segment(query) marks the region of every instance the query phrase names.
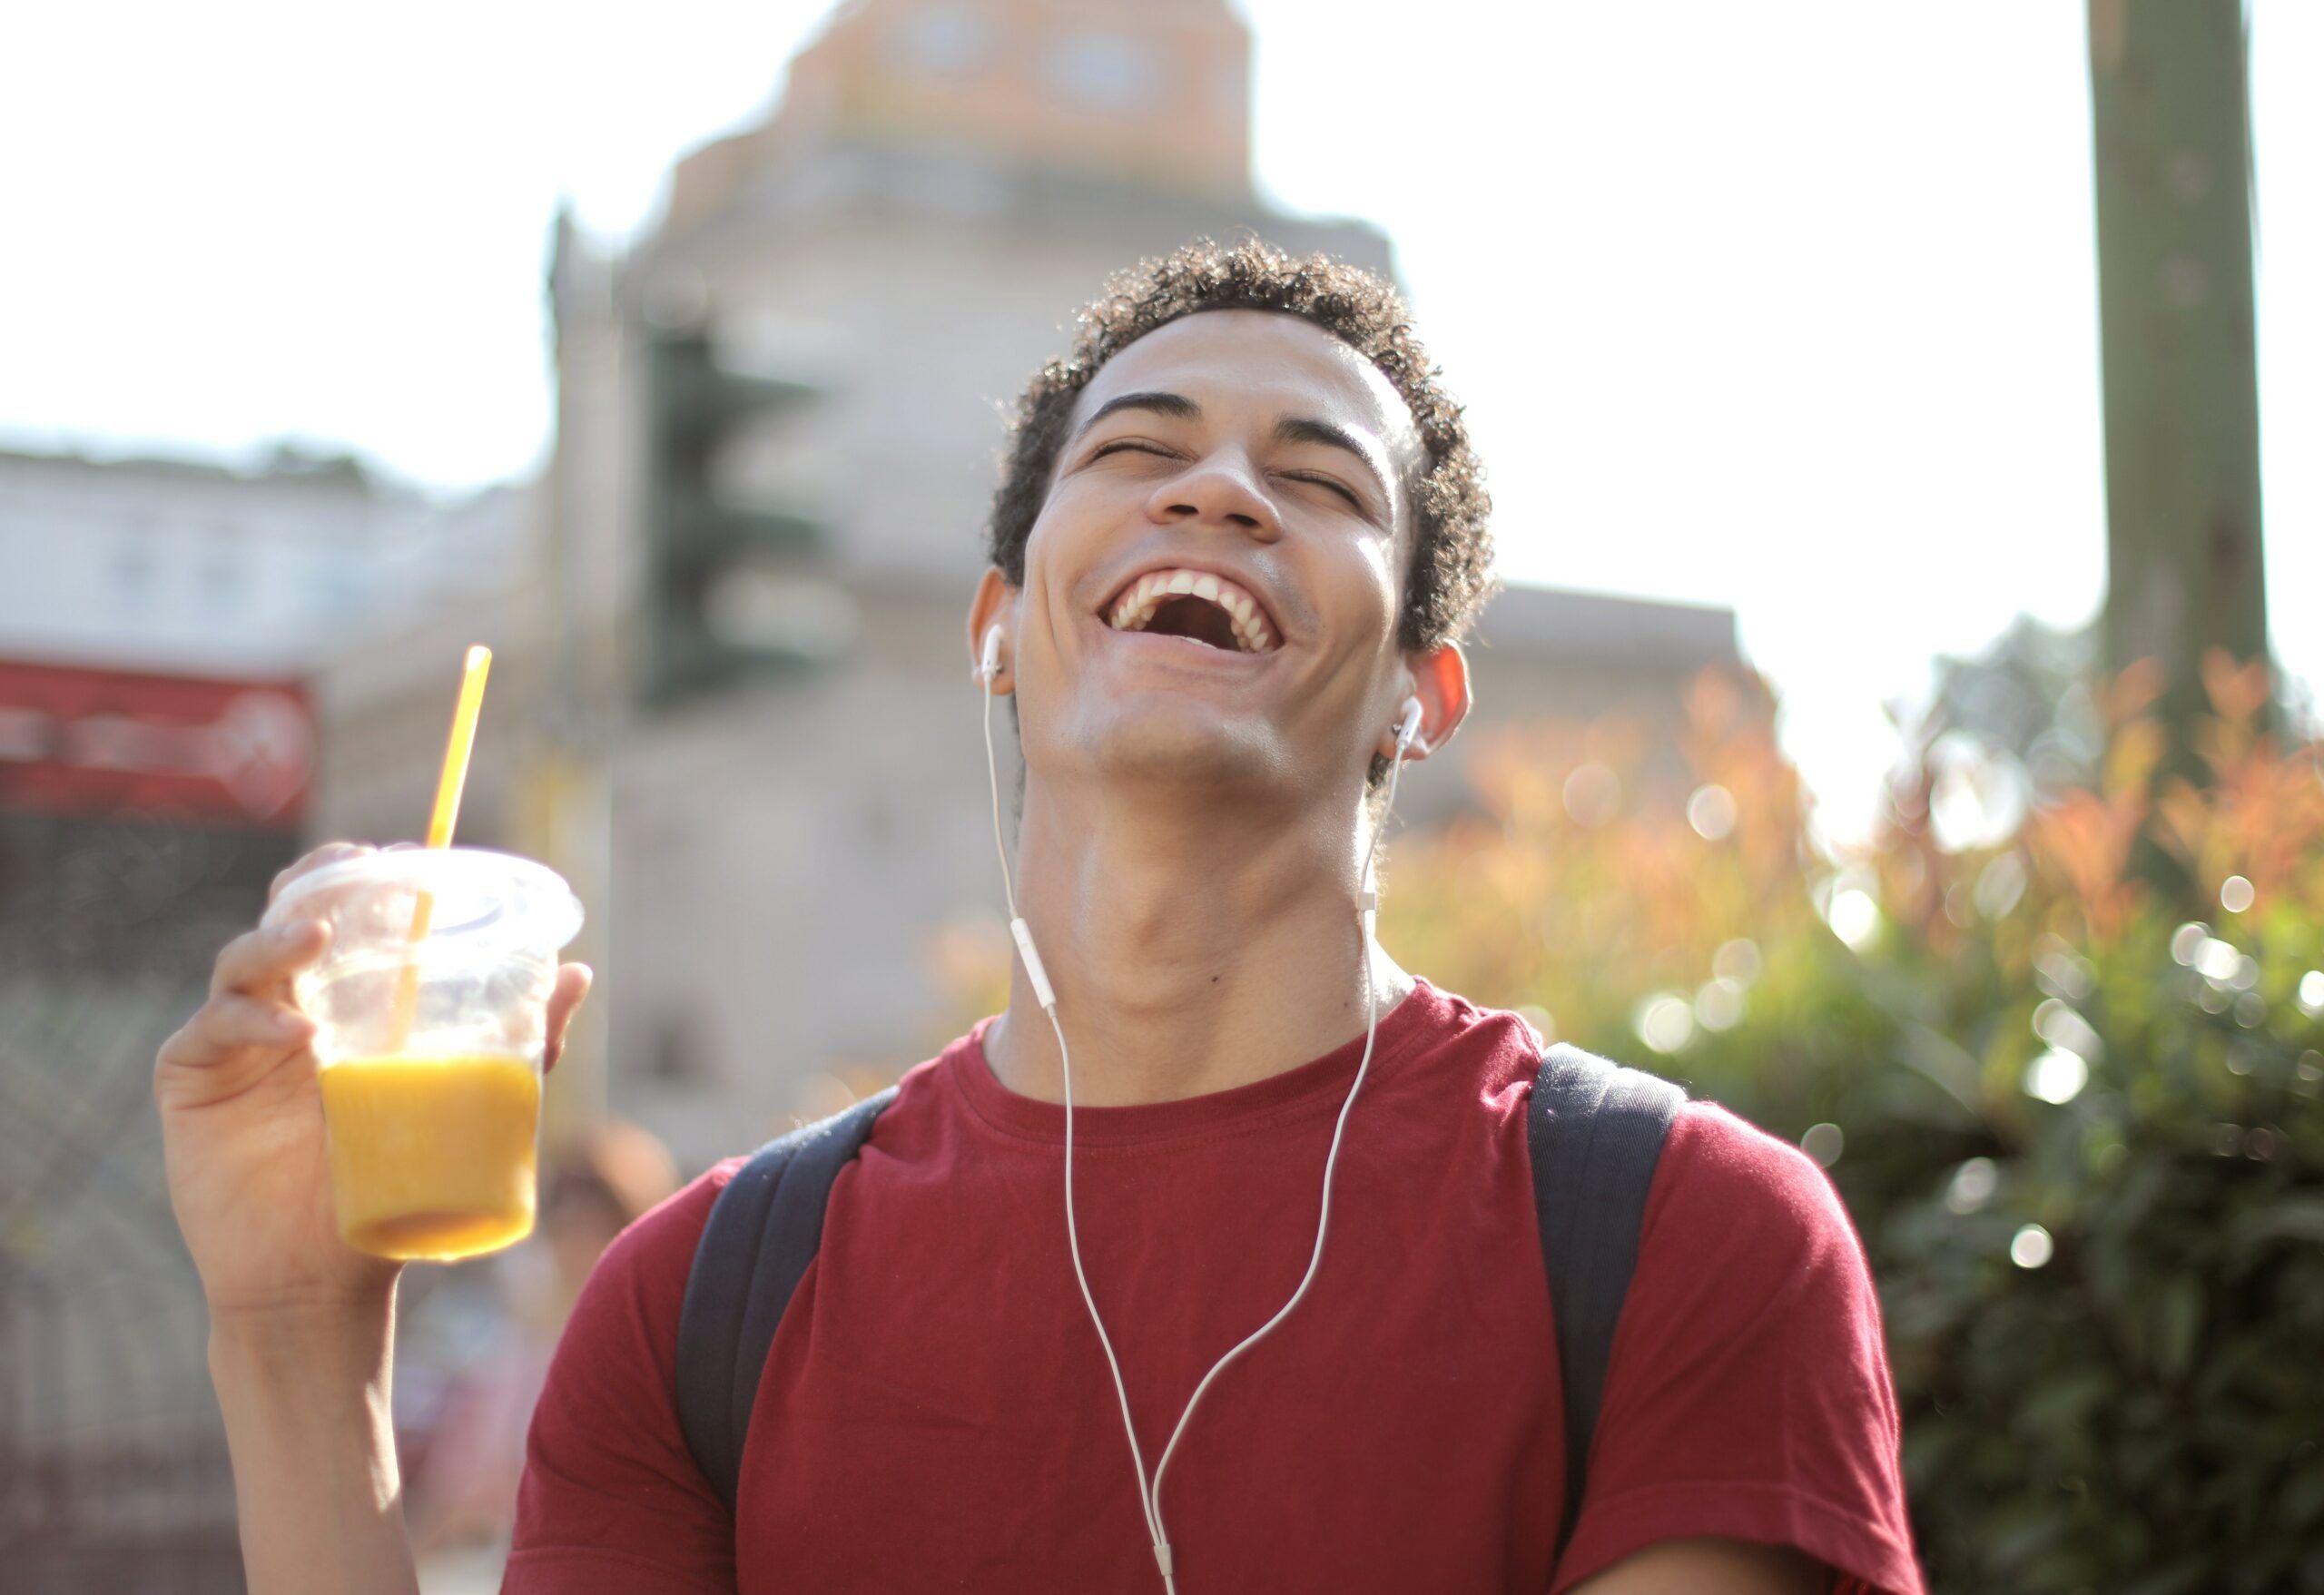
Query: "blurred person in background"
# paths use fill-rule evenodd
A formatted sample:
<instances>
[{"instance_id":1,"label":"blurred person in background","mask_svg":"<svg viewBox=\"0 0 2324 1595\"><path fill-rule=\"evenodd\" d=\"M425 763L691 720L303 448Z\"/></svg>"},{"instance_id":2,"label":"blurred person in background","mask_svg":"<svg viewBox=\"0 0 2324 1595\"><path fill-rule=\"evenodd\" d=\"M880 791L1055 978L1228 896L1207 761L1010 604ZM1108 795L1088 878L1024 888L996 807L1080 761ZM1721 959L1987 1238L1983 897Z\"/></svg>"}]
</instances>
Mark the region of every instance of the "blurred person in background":
<instances>
[{"instance_id":1,"label":"blurred person in background","mask_svg":"<svg viewBox=\"0 0 2324 1595\"><path fill-rule=\"evenodd\" d=\"M527 1429L556 1344L582 1288L603 1252L625 1229L678 1188L677 1168L666 1147L648 1130L625 1121L609 1120L589 1127L549 1153L542 1164L537 1228L525 1248L506 1256L498 1278L504 1299L494 1341L454 1377L445 1393L418 1425L426 1434L424 1460L407 1481L407 1517L414 1551L423 1561L439 1552L506 1546L513 1522Z\"/></svg>"},{"instance_id":2,"label":"blurred person in background","mask_svg":"<svg viewBox=\"0 0 2324 1595\"><path fill-rule=\"evenodd\" d=\"M702 1595L850 1589L1272 1590L1918 1595L1877 1299L1861 1244L1827 1177L1797 1148L1702 1100L1683 1103L1655 1165L1573 1536L1561 1554L1564 1401L1530 1169L1527 1107L1541 1052L1530 1026L1406 973L1364 931L1359 907L1393 771L1443 749L1470 708L1462 639L1492 588L1482 468L1393 288L1359 270L1248 242L1193 244L1113 281L1022 397L966 626L965 680L1015 709L1023 768L1010 901L1046 952L1055 1006L1020 962L1007 1007L913 1069L832 1186L819 1249L780 1319L731 1507L692 1455L674 1404L679 1305L710 1210L746 1157L728 1157L626 1230L593 1270L553 1360L534 1421L504 1590L513 1595ZM287 973L318 956L323 931L295 926L229 944L208 1003L156 1060L173 1204L204 1283L252 1590L411 1591L412 1571L384 1406L397 1268L342 1247L330 1225L307 1021L288 1002ZM1185 1416L1187 1447L1152 1493L1125 1445L1157 1461ZM547 1020L560 1037L590 976L566 965ZM1282 1333L1229 1367L1220 1356L1294 1303ZM1525 317L1541 285L1512 260L1505 313Z\"/></svg>"}]
</instances>

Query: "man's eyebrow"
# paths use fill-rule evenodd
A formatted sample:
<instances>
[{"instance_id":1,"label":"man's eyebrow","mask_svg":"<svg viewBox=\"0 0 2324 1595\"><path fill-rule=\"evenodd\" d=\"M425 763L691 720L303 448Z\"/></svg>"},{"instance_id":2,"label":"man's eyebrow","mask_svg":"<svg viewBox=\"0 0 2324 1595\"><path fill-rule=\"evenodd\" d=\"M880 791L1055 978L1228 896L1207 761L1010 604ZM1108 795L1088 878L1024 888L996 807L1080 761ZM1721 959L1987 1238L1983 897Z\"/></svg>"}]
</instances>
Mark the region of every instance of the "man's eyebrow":
<instances>
[{"instance_id":1,"label":"man's eyebrow","mask_svg":"<svg viewBox=\"0 0 2324 1595\"><path fill-rule=\"evenodd\" d=\"M1349 452L1361 461L1385 499L1393 505L1395 497L1372 452L1354 434L1334 424L1311 418L1286 417L1278 421L1274 434L1278 441L1285 443L1306 443L1335 448Z\"/></svg>"},{"instance_id":2,"label":"man's eyebrow","mask_svg":"<svg viewBox=\"0 0 2324 1595\"><path fill-rule=\"evenodd\" d=\"M1195 420L1200 418L1200 407L1182 395L1162 391L1139 391L1118 396L1098 408L1075 432L1077 438L1108 417L1123 410L1140 409L1183 420Z\"/></svg>"}]
</instances>

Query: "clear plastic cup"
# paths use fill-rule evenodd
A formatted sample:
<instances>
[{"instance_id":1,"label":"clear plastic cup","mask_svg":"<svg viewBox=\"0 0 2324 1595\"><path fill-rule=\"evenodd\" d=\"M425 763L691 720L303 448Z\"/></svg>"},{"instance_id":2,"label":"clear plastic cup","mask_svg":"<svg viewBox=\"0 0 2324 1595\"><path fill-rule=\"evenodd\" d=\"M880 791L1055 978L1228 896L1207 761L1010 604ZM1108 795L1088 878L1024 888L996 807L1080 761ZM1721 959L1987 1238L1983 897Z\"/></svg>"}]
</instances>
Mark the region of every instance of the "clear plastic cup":
<instances>
[{"instance_id":1,"label":"clear plastic cup","mask_svg":"<svg viewBox=\"0 0 2324 1595\"><path fill-rule=\"evenodd\" d=\"M383 1257L449 1261L492 1252L526 1236L534 1226L540 1095L547 1016L560 950L580 930L584 911L565 880L539 862L488 849L399 847L330 864L290 882L265 913L262 925L320 918L333 929L325 956L293 978L298 1005L313 1021L339 1231L350 1246ZM427 933L415 944L409 934L424 892L429 901Z\"/></svg>"}]
</instances>

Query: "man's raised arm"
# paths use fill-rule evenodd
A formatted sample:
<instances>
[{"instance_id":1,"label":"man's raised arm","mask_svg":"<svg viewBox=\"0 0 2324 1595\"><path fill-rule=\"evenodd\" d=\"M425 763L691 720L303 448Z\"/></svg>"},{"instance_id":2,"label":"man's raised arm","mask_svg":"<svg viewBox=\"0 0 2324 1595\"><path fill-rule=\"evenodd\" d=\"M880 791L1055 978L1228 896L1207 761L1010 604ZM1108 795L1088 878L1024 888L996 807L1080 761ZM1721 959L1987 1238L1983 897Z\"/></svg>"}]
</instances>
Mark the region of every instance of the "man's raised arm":
<instances>
[{"instance_id":1,"label":"man's raised arm","mask_svg":"<svg viewBox=\"0 0 2324 1595\"><path fill-rule=\"evenodd\" d=\"M154 1078L172 1205L202 1281L211 1316L210 1358L234 1470L241 1538L251 1595L300 1595L321 1588L359 1595L410 1595L418 1587L404 1525L389 1405L395 1287L400 1265L349 1248L337 1234L310 1019L297 1009L290 978L321 955L330 933L321 922L299 921L236 937L218 956L207 1000L158 1050ZM547 1014L550 1061L590 979L582 965L564 967ZM276 878L274 892L310 869L371 849L335 842L311 852Z\"/></svg>"}]
</instances>

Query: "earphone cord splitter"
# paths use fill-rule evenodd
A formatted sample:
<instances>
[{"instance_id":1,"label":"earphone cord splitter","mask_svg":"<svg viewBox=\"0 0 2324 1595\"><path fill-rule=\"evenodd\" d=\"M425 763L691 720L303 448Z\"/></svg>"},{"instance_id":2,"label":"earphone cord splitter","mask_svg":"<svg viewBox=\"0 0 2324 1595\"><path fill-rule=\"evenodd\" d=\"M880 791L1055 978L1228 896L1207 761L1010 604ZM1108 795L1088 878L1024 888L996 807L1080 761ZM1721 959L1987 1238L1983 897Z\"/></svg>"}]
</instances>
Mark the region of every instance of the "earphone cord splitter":
<instances>
[{"instance_id":1,"label":"earphone cord splitter","mask_svg":"<svg viewBox=\"0 0 2324 1595\"><path fill-rule=\"evenodd\" d=\"M1167 1595L1177 1595L1172 1553L1158 1502L1163 1478L1196 1406L1218 1373L1282 1322L1305 1295L1319 1267L1327 1230L1332 1178L1345 1122L1374 1052L1378 1015L1371 965L1376 922L1376 891L1371 884L1378 844L1393 806L1403 758L1417 726L1409 714L1399 727L1386 801L1370 840L1359 880L1360 972L1367 1014L1365 1048L1354 1082L1338 1117L1324 1174L1322 1205L1315 1246L1305 1275L1283 1308L1215 1363L1191 1394L1148 1484L1119 1363L1098 1310L1079 1256L1073 1204L1073 1112L1069 1052L1057 1012L1055 995L1014 898L1013 878L1001 828L996 756L991 729L992 679L997 673L990 635L983 666L983 727L991 795L995 842L1009 909L1010 930L1039 1000L1051 1024L1060 1052L1065 1116L1065 1203L1070 1251L1080 1291L1111 1370L1139 1487L1140 1502Z\"/></svg>"}]
</instances>

